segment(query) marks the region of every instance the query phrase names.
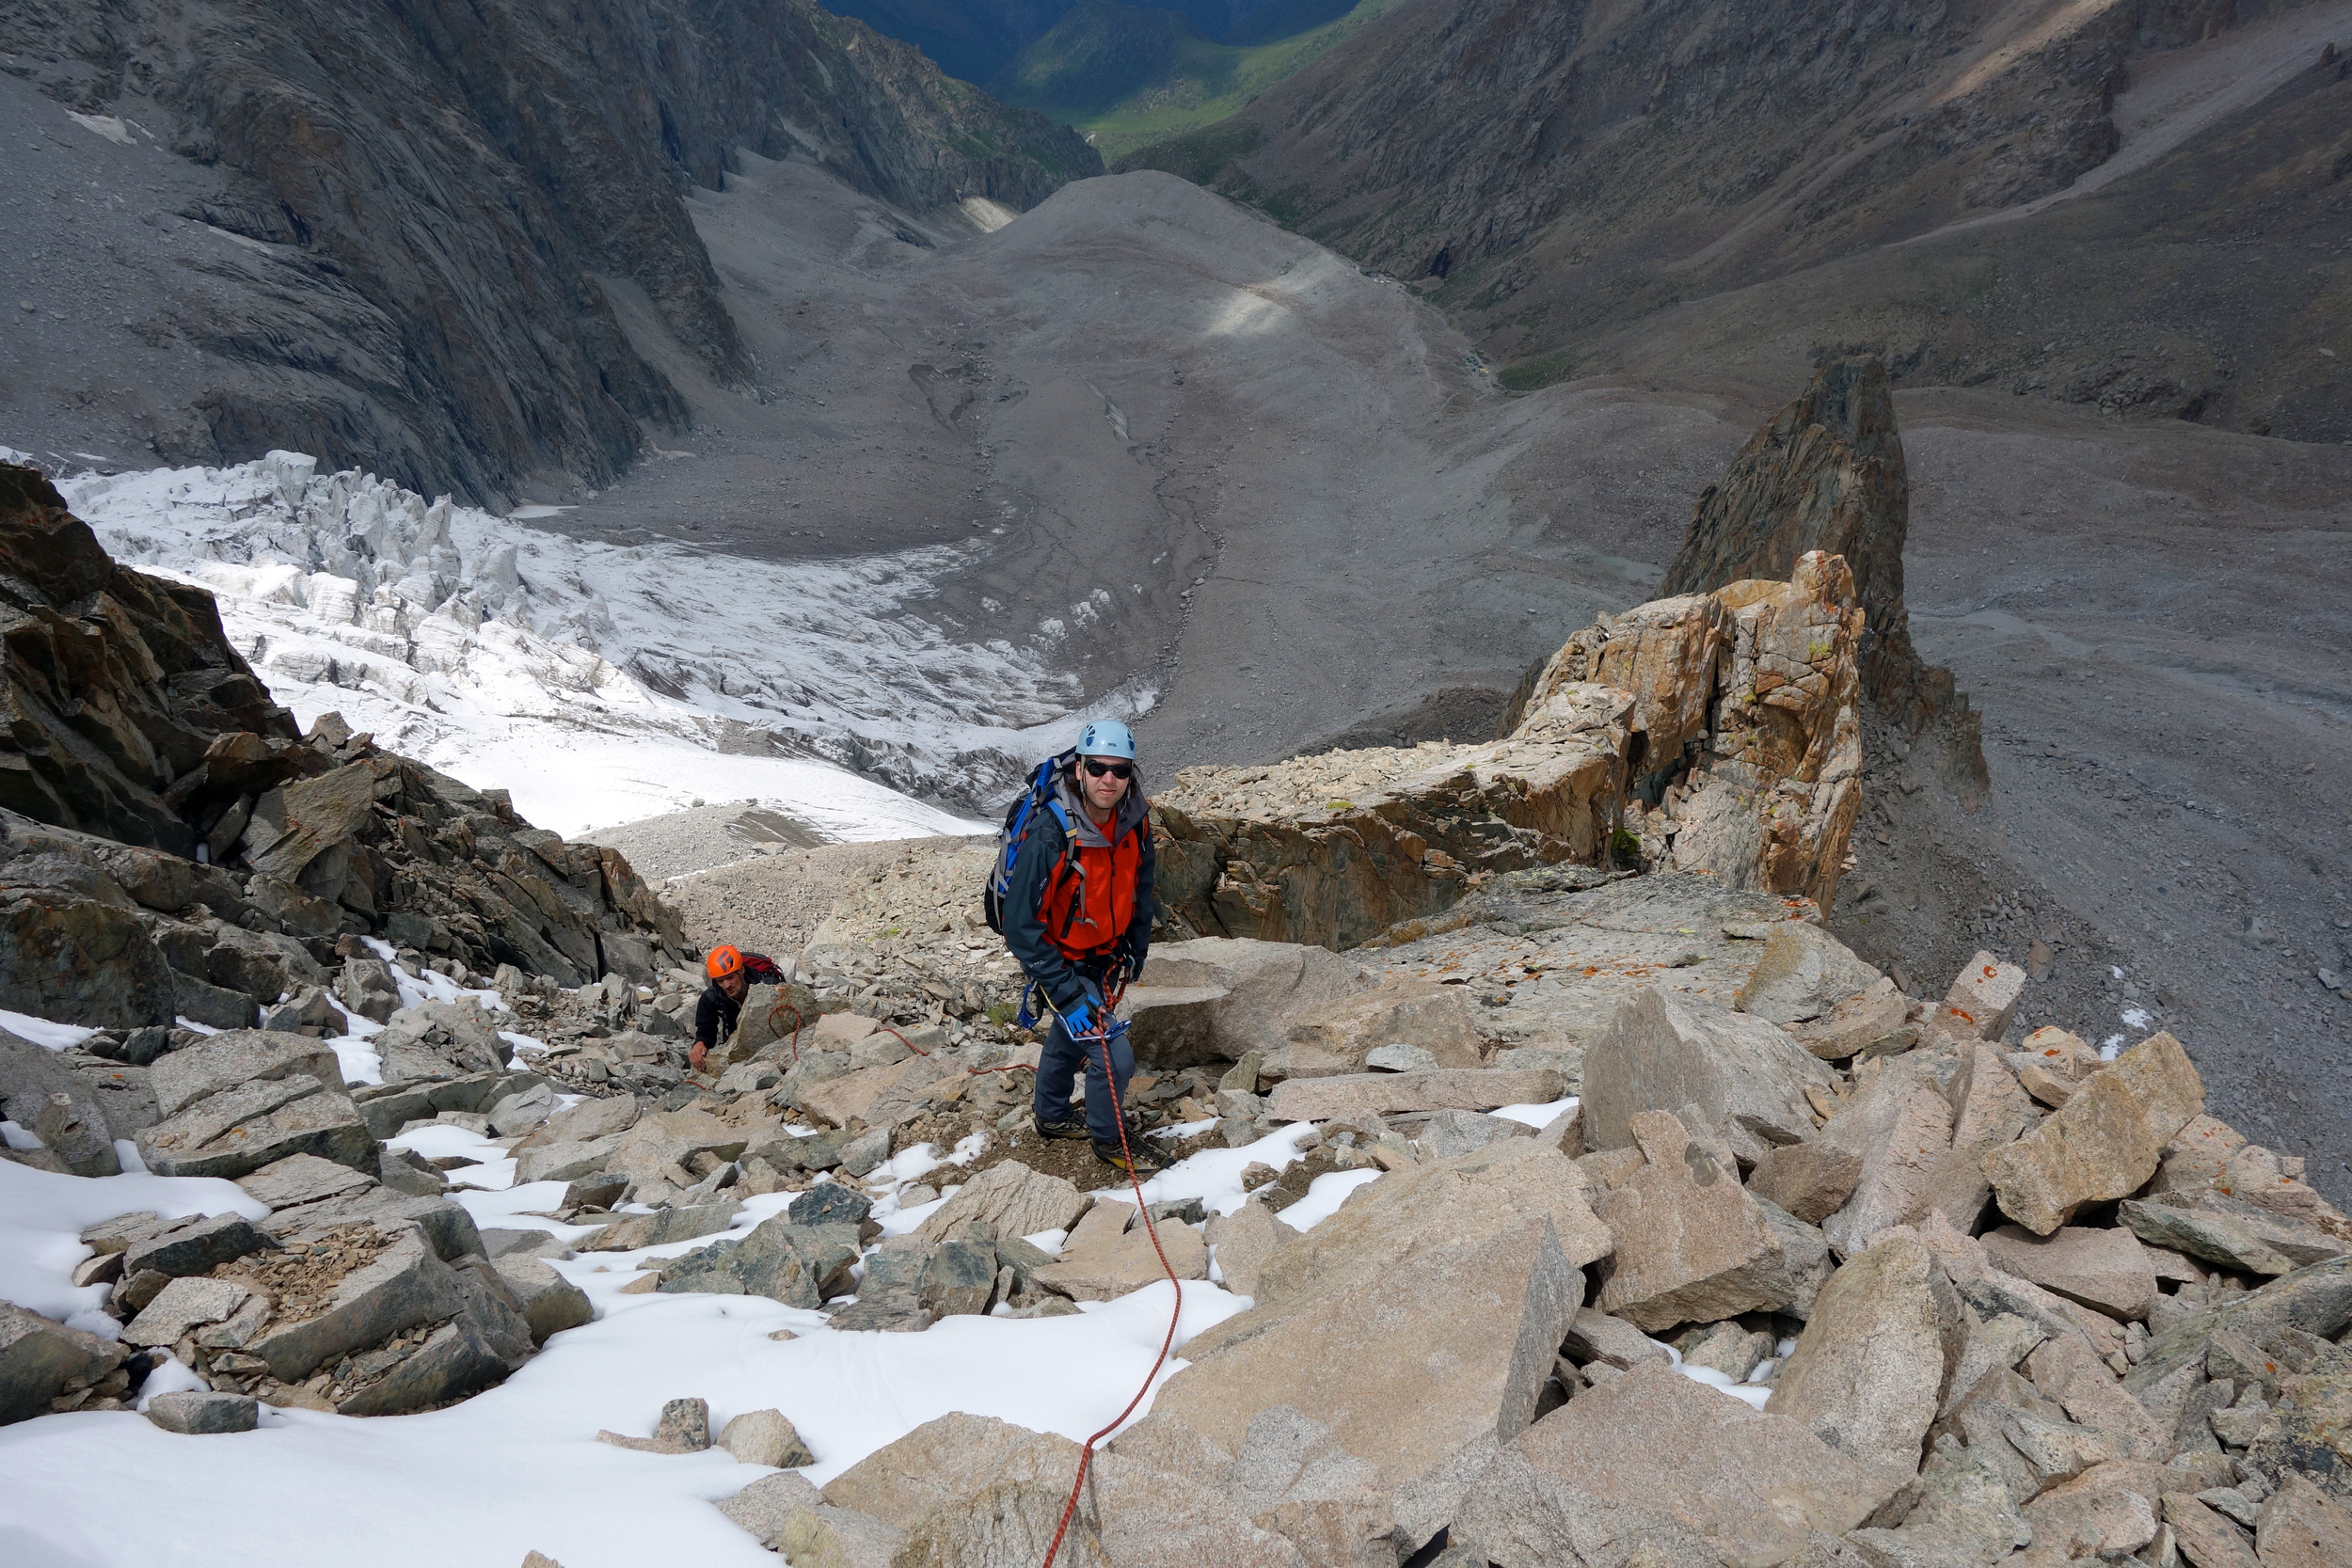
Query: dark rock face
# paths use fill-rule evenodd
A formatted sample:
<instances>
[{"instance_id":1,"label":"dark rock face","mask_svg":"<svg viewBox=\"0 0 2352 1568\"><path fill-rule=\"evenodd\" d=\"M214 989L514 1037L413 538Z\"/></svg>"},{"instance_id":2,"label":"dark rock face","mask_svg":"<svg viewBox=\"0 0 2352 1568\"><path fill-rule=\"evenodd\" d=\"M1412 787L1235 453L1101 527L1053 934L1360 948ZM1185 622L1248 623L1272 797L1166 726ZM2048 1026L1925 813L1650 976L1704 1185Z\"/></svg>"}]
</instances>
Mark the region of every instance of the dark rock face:
<instances>
[{"instance_id":1,"label":"dark rock face","mask_svg":"<svg viewBox=\"0 0 2352 1568\"><path fill-rule=\"evenodd\" d=\"M72 1174L94 1177L117 1175L121 1168L110 1140L108 1124L93 1092L56 1053L0 1031L0 1116L28 1129L38 1129L46 1115L55 1130L70 1135L43 1140Z\"/></svg>"},{"instance_id":2,"label":"dark rock face","mask_svg":"<svg viewBox=\"0 0 2352 1568\"><path fill-rule=\"evenodd\" d=\"M1871 626L1863 659L1866 681L1876 651L1891 641L1909 647L1901 560L1908 526L1908 478L1883 364L1873 356L1852 356L1825 365L1805 390L1755 435L1734 460L1723 483L1708 486L1699 499L1684 540L1658 589L1661 595L1705 592L1745 578L1786 579L1799 556L1812 548L1843 555L1853 572L1857 596Z\"/></svg>"},{"instance_id":3,"label":"dark rock face","mask_svg":"<svg viewBox=\"0 0 2352 1568\"><path fill-rule=\"evenodd\" d=\"M1121 164L1169 168L1189 156L1228 188L1255 190L1296 215L1303 230L1402 277L1449 278L1542 240L1597 277L1588 308L1601 310L1650 261L1724 241L1707 272L1772 270L1820 247L1911 219L2000 206L2056 189L2109 155L2117 137L2106 112L2133 38L2131 8L2020 40L1989 69L1964 71L1987 41L1988 8L1882 5L1827 19L1799 0L1746 0L1725 7L1664 4L1624 16L1586 2L1532 8L1497 0L1460 0L1399 11L1265 94L1232 121Z\"/></svg>"},{"instance_id":4,"label":"dark rock face","mask_svg":"<svg viewBox=\"0 0 2352 1568\"><path fill-rule=\"evenodd\" d=\"M2134 172L2119 172L2114 95L2162 54L2293 14L2291 5L2186 0L2034 12L1985 5L1871 4L1829 15L1788 0L1529 7L1500 0L1436 0L1394 9L1224 121L1127 155L1119 167L1162 167L1254 204L1300 231L1429 291L1518 390L1599 374L1775 376L1827 352L1882 352L1903 385L1993 386L2128 417L2188 420L2260 435L2337 443L2352 432L2344 378L2312 374L2310 342L2343 333L2334 297L2279 281L2345 241L2341 132L2352 96L2347 61L2315 45L2310 68ZM2064 199L2029 215L2007 210L2083 188L2083 176L2116 175L2092 200ZM2161 297L2165 333L2149 333L2147 300Z\"/></svg>"},{"instance_id":5,"label":"dark rock face","mask_svg":"<svg viewBox=\"0 0 2352 1568\"><path fill-rule=\"evenodd\" d=\"M402 942L487 970L502 962L574 984L685 945L681 929L618 852L532 829L508 804L326 723L306 739L225 639L211 595L118 566L37 470L0 464L0 689L11 748L0 760L0 1006L61 1021L138 1029L213 1010L215 1027L251 1025L255 1006L325 980L337 939L397 930Z\"/></svg>"},{"instance_id":6,"label":"dark rock face","mask_svg":"<svg viewBox=\"0 0 2352 1568\"><path fill-rule=\"evenodd\" d=\"M453 486L485 500L515 490L522 476L556 469L597 484L632 460L646 428L681 425L687 407L671 382L631 348L613 311L612 290L636 291L691 359L721 384L754 392L760 374L720 302L717 277L679 198L690 186L719 186L735 150L816 159L861 188L920 209L975 195L1024 209L1101 162L1077 135L945 77L917 52L796 0L545 8L416 0L356 8L202 0L186 8L138 1L61 22L51 7L0 3L0 54L55 101L152 132L137 178L179 206L167 246L136 230L106 249L121 263L135 245L173 308L135 331L203 356L189 420L167 406L149 436L166 458L230 463L281 446L389 475L427 494Z\"/></svg>"},{"instance_id":7,"label":"dark rock face","mask_svg":"<svg viewBox=\"0 0 2352 1568\"><path fill-rule=\"evenodd\" d=\"M1821 549L1847 559L1867 626L1860 660L1863 689L1879 715L1915 738L1933 729L1948 752L1944 771L1959 789L1980 792L1988 786L1977 717L1947 669L1926 665L1912 644L1903 595L1903 553L1910 517L1907 472L1884 364L1875 356L1856 355L1822 366L1804 391L1766 423L1736 456L1723 483L1702 492L1683 542L1660 585L1661 595L1708 592L1744 578L1784 579L1805 551Z\"/></svg>"},{"instance_id":8,"label":"dark rock face","mask_svg":"<svg viewBox=\"0 0 2352 1568\"><path fill-rule=\"evenodd\" d=\"M227 641L211 594L119 567L38 470L0 464L0 650L5 652L11 756L0 762L0 807L124 842L190 855L198 840L181 813L203 784L166 799L180 782L211 775L214 743L225 735L246 737L235 768L259 780L300 732Z\"/></svg>"}]
</instances>

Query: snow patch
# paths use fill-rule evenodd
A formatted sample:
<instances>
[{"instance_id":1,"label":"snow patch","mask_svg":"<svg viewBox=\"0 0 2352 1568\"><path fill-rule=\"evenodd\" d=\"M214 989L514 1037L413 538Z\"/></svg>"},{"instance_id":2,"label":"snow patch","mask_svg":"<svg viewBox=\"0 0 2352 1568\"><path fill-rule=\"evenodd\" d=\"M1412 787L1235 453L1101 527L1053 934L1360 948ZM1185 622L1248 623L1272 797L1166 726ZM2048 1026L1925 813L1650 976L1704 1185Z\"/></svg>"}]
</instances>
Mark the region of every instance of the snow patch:
<instances>
[{"instance_id":1,"label":"snow patch","mask_svg":"<svg viewBox=\"0 0 2352 1568\"><path fill-rule=\"evenodd\" d=\"M1276 1132L1241 1148L1200 1150L1141 1184L1143 1199L1148 1204L1200 1198L1207 1209L1225 1215L1236 1212L1248 1198L1240 1176L1250 1164L1262 1164L1279 1171L1300 1158L1317 1136L1311 1124L1301 1122L1279 1128ZM1134 1202L1134 1187L1123 1185L1096 1192L1095 1199Z\"/></svg>"},{"instance_id":2,"label":"snow patch","mask_svg":"<svg viewBox=\"0 0 2352 1568\"><path fill-rule=\"evenodd\" d=\"M125 1213L150 1210L167 1219L233 1212L257 1221L270 1211L232 1183L223 1180L131 1174L93 1179L40 1170L9 1161L0 1161L0 1299L60 1322L101 1307L109 1294L109 1286L72 1287L70 1272L93 1251L78 1239L83 1228ZM0 1507L0 1519L11 1516Z\"/></svg>"},{"instance_id":3,"label":"snow patch","mask_svg":"<svg viewBox=\"0 0 2352 1568\"><path fill-rule=\"evenodd\" d=\"M689 1560L707 1568L773 1568L778 1560L710 1505L771 1472L738 1464L721 1448L680 1457L630 1452L594 1440L598 1429L644 1435L667 1399L707 1399L715 1429L739 1413L780 1408L819 1458L804 1474L820 1484L922 1423L957 1410L979 1413L1080 1441L1116 1418L1149 1372L1168 1325L1172 1292L1165 1281L1076 1315L1031 1321L955 1316L920 1334L835 1333L820 1316L752 1296L616 1293L634 1275L585 1258L553 1264L590 1292L600 1320L560 1335L503 1385L442 1412L365 1419L296 1410L267 1412L257 1433L191 1441L128 1413L56 1415L0 1429L0 1508L11 1561L130 1568L196 1560L262 1564L316 1563L326 1541L340 1568L414 1568L415 1563L512 1565L535 1549L573 1568L632 1568ZM1199 1281L1185 1288L1178 1345L1243 1308L1241 1299ZM1184 1365L1171 1359L1157 1384Z\"/></svg>"},{"instance_id":4,"label":"snow patch","mask_svg":"<svg viewBox=\"0 0 2352 1568\"><path fill-rule=\"evenodd\" d=\"M1578 1107L1580 1101L1579 1097L1571 1096L1551 1102L1526 1104L1516 1104L1501 1107L1489 1114L1504 1119L1513 1120L1540 1131L1549 1127Z\"/></svg>"},{"instance_id":5,"label":"snow patch","mask_svg":"<svg viewBox=\"0 0 2352 1568\"><path fill-rule=\"evenodd\" d=\"M61 1051L79 1045L96 1033L96 1029L50 1022L29 1015L0 1009L0 1028L26 1041L53 1051Z\"/></svg>"},{"instance_id":6,"label":"snow patch","mask_svg":"<svg viewBox=\"0 0 2352 1568\"><path fill-rule=\"evenodd\" d=\"M1341 1172L1332 1172L1314 1178L1304 1198L1277 1212L1275 1217L1303 1233L1336 1212L1355 1189L1378 1178L1382 1173L1375 1169L1359 1169Z\"/></svg>"},{"instance_id":7,"label":"snow patch","mask_svg":"<svg viewBox=\"0 0 2352 1568\"><path fill-rule=\"evenodd\" d=\"M1687 1364L1677 1349L1662 1341L1652 1339L1652 1343L1666 1351L1676 1370L1694 1381L1741 1400L1759 1411L1766 1408L1772 1393L1771 1386L1738 1382L1716 1369ZM1780 1357L1758 1363L1757 1373L1778 1367ZM1789 1352L1783 1351L1782 1358Z\"/></svg>"}]
</instances>

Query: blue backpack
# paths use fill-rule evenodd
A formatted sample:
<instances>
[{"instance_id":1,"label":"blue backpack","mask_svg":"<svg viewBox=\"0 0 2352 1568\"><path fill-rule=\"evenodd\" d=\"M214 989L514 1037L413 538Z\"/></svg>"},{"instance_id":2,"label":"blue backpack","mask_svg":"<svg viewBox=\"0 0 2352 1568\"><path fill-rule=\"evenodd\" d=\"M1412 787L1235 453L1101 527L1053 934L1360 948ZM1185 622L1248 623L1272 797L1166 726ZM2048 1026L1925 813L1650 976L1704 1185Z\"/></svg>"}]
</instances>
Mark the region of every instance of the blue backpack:
<instances>
[{"instance_id":1,"label":"blue backpack","mask_svg":"<svg viewBox=\"0 0 2352 1568\"><path fill-rule=\"evenodd\" d=\"M1010 875L1026 833L1041 809L1051 813L1065 833L1064 862L1072 856L1075 842L1066 810L1058 799L1054 781L1058 770L1075 764L1076 752L1073 750L1038 765L1026 789L1009 805L997 835L996 851L983 893L983 913L990 929L1001 935L1004 930L1004 912Z\"/></svg>"}]
</instances>

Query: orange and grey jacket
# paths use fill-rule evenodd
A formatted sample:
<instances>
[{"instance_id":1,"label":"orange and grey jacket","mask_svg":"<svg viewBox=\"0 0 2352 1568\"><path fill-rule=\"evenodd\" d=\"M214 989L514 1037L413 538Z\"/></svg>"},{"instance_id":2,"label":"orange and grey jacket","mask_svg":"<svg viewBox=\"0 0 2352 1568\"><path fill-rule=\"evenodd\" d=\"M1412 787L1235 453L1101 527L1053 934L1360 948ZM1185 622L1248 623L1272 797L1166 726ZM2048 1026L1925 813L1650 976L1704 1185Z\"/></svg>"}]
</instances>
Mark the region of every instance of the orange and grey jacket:
<instances>
[{"instance_id":1,"label":"orange and grey jacket","mask_svg":"<svg viewBox=\"0 0 2352 1568\"><path fill-rule=\"evenodd\" d=\"M1123 958L1131 974L1139 972L1148 954L1153 902L1154 850L1139 771L1106 829L1099 829L1087 815L1071 768L1057 773L1054 809L1040 810L1024 838L1006 888L1005 934L1009 950L1031 980L1042 986L1056 1009L1066 1011L1085 997L1084 980L1096 980Z\"/></svg>"}]
</instances>

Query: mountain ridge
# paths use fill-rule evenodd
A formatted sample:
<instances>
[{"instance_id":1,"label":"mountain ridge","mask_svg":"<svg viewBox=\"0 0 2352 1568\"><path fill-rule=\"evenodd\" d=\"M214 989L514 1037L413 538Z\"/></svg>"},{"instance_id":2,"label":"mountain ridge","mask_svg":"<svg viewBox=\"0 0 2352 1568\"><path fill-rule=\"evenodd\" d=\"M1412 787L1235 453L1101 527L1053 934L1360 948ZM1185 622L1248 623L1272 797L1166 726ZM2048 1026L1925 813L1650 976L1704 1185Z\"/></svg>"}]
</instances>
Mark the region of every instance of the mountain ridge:
<instances>
[{"instance_id":1,"label":"mountain ridge","mask_svg":"<svg viewBox=\"0 0 2352 1568\"><path fill-rule=\"evenodd\" d=\"M2235 379L2246 360L2276 362L2289 341L2343 332L2340 267L2312 292L2268 287L2249 274L2201 292L2198 279L2249 245L2284 269L2304 253L2339 254L2348 225L2342 196L2344 59L2311 40L2352 33L2352 12L2334 5L1864 8L1824 31L1775 0L1715 9L1666 5L1633 13L1585 4L1536 15L1484 0L1414 0L1220 123L1121 158L1119 167L1164 167L1257 206L1295 229L1428 292L1524 389L1576 375L1638 371L1646 356L1633 325L1699 310L1708 328L1677 339L1683 370L1720 374L1733 354L1752 358L1744 376L1771 385L1851 347L1883 351L1899 376L1967 385L2013 379L2069 399L2328 440L2352 430L2352 392L2338 376L2300 389L2269 375L2250 396ZM2180 82L2223 40L2275 40L2277 87L2089 195L2064 198L2125 147L2116 103L2143 74ZM2084 374L2027 327L1977 321L1999 279L2009 273L2057 308L2040 314L2114 317L2164 291L2189 294L2176 342L2075 392ZM2290 332L2269 335L2263 312L2305 312ZM1966 275L1923 289L1917 276L1936 267ZM2182 242L2215 254L2176 259Z\"/></svg>"},{"instance_id":2,"label":"mountain ridge","mask_svg":"<svg viewBox=\"0 0 2352 1568\"><path fill-rule=\"evenodd\" d=\"M670 378L634 351L615 319L605 277L642 290L659 319L706 373L747 397L765 395L680 198L721 181L737 150L813 160L856 187L921 210L976 196L1021 210L1101 163L1076 135L948 78L914 50L797 0L737 8L692 1L650 11L592 6L564 23L515 5L463 7L416 0L348 19L321 8L277 11L222 0L170 11L141 6L65 25L29 3L0 7L7 71L97 134L28 164L60 175L45 195L98 213L65 212L60 243L130 269L137 300L171 295L168 307L110 320L105 300L27 271L25 301L46 285L56 304L27 309L10 357L36 366L47 398L21 393L11 421L20 431L76 401L73 427L176 462L234 462L279 446L375 469L426 493L453 488L474 499L518 495L534 475L601 484L635 458L647 431L680 428L688 408ZM91 339L119 354L126 388L81 362ZM64 136L26 93L12 105L30 135Z\"/></svg>"}]
</instances>

